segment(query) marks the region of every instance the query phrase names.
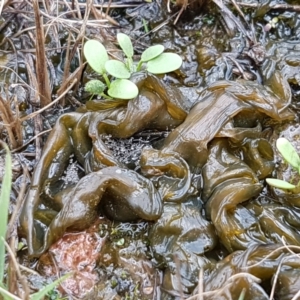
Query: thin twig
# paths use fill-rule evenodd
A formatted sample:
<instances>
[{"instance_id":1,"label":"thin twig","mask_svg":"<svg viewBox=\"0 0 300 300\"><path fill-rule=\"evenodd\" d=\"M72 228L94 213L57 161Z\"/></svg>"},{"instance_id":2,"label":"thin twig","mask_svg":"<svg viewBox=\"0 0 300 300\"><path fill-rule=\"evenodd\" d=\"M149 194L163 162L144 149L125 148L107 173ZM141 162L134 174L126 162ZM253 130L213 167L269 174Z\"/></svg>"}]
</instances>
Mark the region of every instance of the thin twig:
<instances>
[{"instance_id":1,"label":"thin twig","mask_svg":"<svg viewBox=\"0 0 300 300\"><path fill-rule=\"evenodd\" d=\"M167 24L175 17L179 14L179 11L175 13L171 16L166 19L168 20L166 20L160 24L155 27L154 28L143 35L141 36L137 39L135 40L137 41L147 36L152 33L156 32Z\"/></svg>"},{"instance_id":2,"label":"thin twig","mask_svg":"<svg viewBox=\"0 0 300 300\"><path fill-rule=\"evenodd\" d=\"M221 288L213 291L203 292L202 295L204 296L208 296L222 293L226 288L234 284L236 284L236 280L240 278L247 278L247 277L257 283L260 283L261 281L259 278L251 274L242 272L231 276L227 281L228 283ZM199 295L197 294L187 298L186 300L196 300ZM219 298L214 298L217 299Z\"/></svg>"},{"instance_id":3,"label":"thin twig","mask_svg":"<svg viewBox=\"0 0 300 300\"><path fill-rule=\"evenodd\" d=\"M196 300L201 300L205 299L203 297L203 268L201 267L199 271L199 275L198 288L198 299Z\"/></svg>"},{"instance_id":4,"label":"thin twig","mask_svg":"<svg viewBox=\"0 0 300 300\"><path fill-rule=\"evenodd\" d=\"M120 26L118 22L111 17L106 13L103 12L102 9L98 10L94 5L93 3L91 6L91 11L93 14L95 19L100 21L104 19L105 19L113 25L116 26Z\"/></svg>"},{"instance_id":5,"label":"thin twig","mask_svg":"<svg viewBox=\"0 0 300 300\"><path fill-rule=\"evenodd\" d=\"M25 197L24 197L26 190L26 182L25 180L26 176L29 176L28 170L25 164L24 166L20 160L21 165L23 169L23 178L20 191L17 199L15 208L11 216L7 227L6 238L7 239L11 236L14 229L15 228L17 227L18 218L20 211L23 206L24 201ZM15 151L17 150L16 148Z\"/></svg>"},{"instance_id":6,"label":"thin twig","mask_svg":"<svg viewBox=\"0 0 300 300\"><path fill-rule=\"evenodd\" d=\"M244 14L238 5L238 4L235 0L231 0L231 1L236 9L242 17L245 23L248 24L248 21L246 19Z\"/></svg>"},{"instance_id":7,"label":"thin twig","mask_svg":"<svg viewBox=\"0 0 300 300\"><path fill-rule=\"evenodd\" d=\"M42 135L51 131L53 129L48 129L46 130L41 132L36 135L29 140L21 146L17 148L12 150L11 153L15 153L18 152L26 146L30 144L32 142L38 137Z\"/></svg>"},{"instance_id":8,"label":"thin twig","mask_svg":"<svg viewBox=\"0 0 300 300\"><path fill-rule=\"evenodd\" d=\"M63 75L62 82L66 82L66 81L69 76L70 70L70 66L72 58L70 58L70 54L71 38L71 34L69 34L67 43L67 47L65 61L64 70ZM60 104L63 106L65 105L65 98L64 96L61 100Z\"/></svg>"},{"instance_id":9,"label":"thin twig","mask_svg":"<svg viewBox=\"0 0 300 300\"><path fill-rule=\"evenodd\" d=\"M26 54L25 57L25 62L28 78L29 84L30 82L30 87L32 87L29 91L29 103L34 106L38 106L38 89L37 85L38 85L36 76L33 73L33 60L32 55L28 54Z\"/></svg>"},{"instance_id":10,"label":"thin twig","mask_svg":"<svg viewBox=\"0 0 300 300\"><path fill-rule=\"evenodd\" d=\"M83 63L71 74L70 75L57 91L57 93L60 97L65 91L65 90L70 83L71 82L75 79L77 80L77 84L80 80L80 78L83 70L86 64L87 63Z\"/></svg>"},{"instance_id":11,"label":"thin twig","mask_svg":"<svg viewBox=\"0 0 300 300\"><path fill-rule=\"evenodd\" d=\"M16 94L14 97L15 114L14 119L14 130L18 145L22 145L23 143L23 138L22 129L23 127L20 121L20 113L17 98Z\"/></svg>"},{"instance_id":12,"label":"thin twig","mask_svg":"<svg viewBox=\"0 0 300 300\"><path fill-rule=\"evenodd\" d=\"M175 274L176 278L177 276L177 280L180 284L179 283L178 288L181 300L182 299L184 299L183 294L183 288L181 283L181 279L179 271L181 269L180 266L180 261L177 254L174 254L174 259L176 267Z\"/></svg>"},{"instance_id":13,"label":"thin twig","mask_svg":"<svg viewBox=\"0 0 300 300\"><path fill-rule=\"evenodd\" d=\"M300 12L300 5L281 4L275 4L270 6L270 10L285 10L297 12ZM259 3L251 3L237 2L238 5L244 7L252 8L256 8L260 7L261 4Z\"/></svg>"},{"instance_id":14,"label":"thin twig","mask_svg":"<svg viewBox=\"0 0 300 300\"><path fill-rule=\"evenodd\" d=\"M0 25L0 32L2 32L2 30L16 17L14 16L16 15L13 14L9 15L6 19L5 17L5 22ZM17 7L13 9L19 10L23 10L24 6L26 6L26 1L21 1L20 5ZM5 4L4 5L5 7Z\"/></svg>"},{"instance_id":15,"label":"thin twig","mask_svg":"<svg viewBox=\"0 0 300 300\"><path fill-rule=\"evenodd\" d=\"M136 7L140 5L140 3L134 4L124 4L120 2L119 4L116 2L109 5L108 3L98 4L94 4L92 5L96 8L108 8L106 7L115 8L127 8ZM78 2L78 6L81 7L86 7L87 5L86 3L82 3ZM59 1L59 3L63 3L63 1Z\"/></svg>"},{"instance_id":16,"label":"thin twig","mask_svg":"<svg viewBox=\"0 0 300 300\"><path fill-rule=\"evenodd\" d=\"M75 11L75 7L72 8L70 5L69 1L63 0L63 5L68 7L67 11L72 14L72 18L76 18L76 16L74 12ZM60 3L61 5L61 1L57 1L57 5L58 4ZM73 3L72 4L73 6Z\"/></svg>"},{"instance_id":17,"label":"thin twig","mask_svg":"<svg viewBox=\"0 0 300 300\"><path fill-rule=\"evenodd\" d=\"M111 5L112 4L112 0L109 0L107 8L105 14L105 18L107 18Z\"/></svg>"},{"instance_id":18,"label":"thin twig","mask_svg":"<svg viewBox=\"0 0 300 300\"><path fill-rule=\"evenodd\" d=\"M12 149L18 147L18 144L15 138L13 130L13 125L15 121L12 116L11 109L8 103L1 98L3 97L0 97L0 115L2 119L4 124L3 124L7 132L9 139L9 143Z\"/></svg>"},{"instance_id":19,"label":"thin twig","mask_svg":"<svg viewBox=\"0 0 300 300\"><path fill-rule=\"evenodd\" d=\"M19 265L19 268L26 272L30 273L37 276L40 276L40 274L32 269L26 267L22 265Z\"/></svg>"},{"instance_id":20,"label":"thin twig","mask_svg":"<svg viewBox=\"0 0 300 300\"><path fill-rule=\"evenodd\" d=\"M79 19L82 19L82 16L80 8L78 4L79 1L77 0L76 2L76 6L77 14Z\"/></svg>"},{"instance_id":21,"label":"thin twig","mask_svg":"<svg viewBox=\"0 0 300 300\"><path fill-rule=\"evenodd\" d=\"M38 161L40 160L42 153L42 145L41 136L38 136L35 140L35 160ZM41 114L37 114L34 119L34 132L37 136L40 133L43 127L41 116Z\"/></svg>"},{"instance_id":22,"label":"thin twig","mask_svg":"<svg viewBox=\"0 0 300 300\"><path fill-rule=\"evenodd\" d=\"M38 114L45 110L49 108L56 103L61 100L61 98L65 96L71 89L73 86L77 81L77 80L75 77L73 81L70 85L59 97L51 102L51 103L35 112L30 114L30 115L24 117L20 119L21 122L25 121L34 117Z\"/></svg>"},{"instance_id":23,"label":"thin twig","mask_svg":"<svg viewBox=\"0 0 300 300\"><path fill-rule=\"evenodd\" d=\"M259 265L269 258L273 256L275 254L285 249L287 249L287 247L286 246L282 246L274 250L265 256L263 259L256 263L252 265L248 265L244 267L241 268L243 269L249 269ZM292 245L288 247L291 248L295 250L299 250L300 252L300 247L298 246L297 246Z\"/></svg>"},{"instance_id":24,"label":"thin twig","mask_svg":"<svg viewBox=\"0 0 300 300\"><path fill-rule=\"evenodd\" d=\"M8 257L7 276L7 281L6 279L7 285L7 290L13 294L18 296L21 297L17 281L18 283L17 273L15 265L13 261L12 255L10 255L9 259ZM16 239L14 235L13 234L10 238L9 244L10 249L14 249L14 251L13 255L15 258L15 247Z\"/></svg>"},{"instance_id":25,"label":"thin twig","mask_svg":"<svg viewBox=\"0 0 300 300\"><path fill-rule=\"evenodd\" d=\"M291 300L298 300L300 296L300 290L299 290Z\"/></svg>"},{"instance_id":26,"label":"thin twig","mask_svg":"<svg viewBox=\"0 0 300 300\"><path fill-rule=\"evenodd\" d=\"M274 277L273 276L273 280L271 292L269 298L269 300L273 300L274 295L276 286L279 273L281 269L282 264L283 264L284 259L283 257L280 261L280 262L278 266Z\"/></svg>"},{"instance_id":27,"label":"thin twig","mask_svg":"<svg viewBox=\"0 0 300 300\"><path fill-rule=\"evenodd\" d=\"M15 254L10 247L3 237L2 238L3 240L7 250L10 256L11 262L13 263L15 270L17 274L18 279L21 281L22 286L24 290L25 295L24 300L28 300L29 299L29 295L30 293L27 281L25 277L21 274L18 262L16 260Z\"/></svg>"}]
</instances>

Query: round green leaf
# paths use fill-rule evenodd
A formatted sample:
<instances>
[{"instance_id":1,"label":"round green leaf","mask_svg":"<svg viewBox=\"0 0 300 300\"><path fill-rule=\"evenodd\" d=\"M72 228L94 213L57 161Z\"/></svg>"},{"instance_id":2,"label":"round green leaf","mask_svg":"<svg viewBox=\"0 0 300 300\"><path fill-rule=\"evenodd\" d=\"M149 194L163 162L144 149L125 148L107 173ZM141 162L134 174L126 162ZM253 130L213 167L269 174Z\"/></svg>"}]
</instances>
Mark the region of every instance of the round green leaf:
<instances>
[{"instance_id":1,"label":"round green leaf","mask_svg":"<svg viewBox=\"0 0 300 300\"><path fill-rule=\"evenodd\" d=\"M101 74L105 72L104 64L105 66L106 61L108 61L108 57L106 49L104 47L99 41L95 40L88 40L84 45L83 51L86 59L92 69Z\"/></svg>"},{"instance_id":2,"label":"round green leaf","mask_svg":"<svg viewBox=\"0 0 300 300\"><path fill-rule=\"evenodd\" d=\"M126 79L130 77L130 73L125 64L124 63L117 60L108 60L105 64L105 68L108 73L113 76L117 78L124 79Z\"/></svg>"},{"instance_id":3,"label":"round green leaf","mask_svg":"<svg viewBox=\"0 0 300 300\"><path fill-rule=\"evenodd\" d=\"M278 138L276 142L276 146L278 150L286 161L293 167L298 171L300 166L300 159L298 154L292 144L285 138Z\"/></svg>"},{"instance_id":4,"label":"round green leaf","mask_svg":"<svg viewBox=\"0 0 300 300\"><path fill-rule=\"evenodd\" d=\"M145 62L149 61L155 58L161 54L162 54L164 50L164 46L162 45L155 45L148 48L142 53L141 58L142 61Z\"/></svg>"},{"instance_id":5,"label":"round green leaf","mask_svg":"<svg viewBox=\"0 0 300 300\"><path fill-rule=\"evenodd\" d=\"M180 56L174 53L162 53L162 54L155 58L147 62L147 69L150 73L157 74L163 74L174 71L175 70L179 68L182 64L182 60Z\"/></svg>"},{"instance_id":6,"label":"round green leaf","mask_svg":"<svg viewBox=\"0 0 300 300\"><path fill-rule=\"evenodd\" d=\"M120 46L123 51L128 58L132 58L133 56L133 47L130 39L128 35L122 33L118 33L117 35L117 39Z\"/></svg>"},{"instance_id":7,"label":"round green leaf","mask_svg":"<svg viewBox=\"0 0 300 300\"><path fill-rule=\"evenodd\" d=\"M106 87L106 85L99 80L90 80L85 86L85 91L86 91L92 94L99 94L99 95L103 93Z\"/></svg>"},{"instance_id":8,"label":"round green leaf","mask_svg":"<svg viewBox=\"0 0 300 300\"><path fill-rule=\"evenodd\" d=\"M266 181L268 184L272 186L277 188L290 190L296 188L296 186L285 181L279 179L267 178Z\"/></svg>"},{"instance_id":9,"label":"round green leaf","mask_svg":"<svg viewBox=\"0 0 300 300\"><path fill-rule=\"evenodd\" d=\"M118 79L112 82L108 91L108 95L113 98L124 99L130 99L135 98L138 94L139 92L137 86L132 82L126 79Z\"/></svg>"}]
</instances>

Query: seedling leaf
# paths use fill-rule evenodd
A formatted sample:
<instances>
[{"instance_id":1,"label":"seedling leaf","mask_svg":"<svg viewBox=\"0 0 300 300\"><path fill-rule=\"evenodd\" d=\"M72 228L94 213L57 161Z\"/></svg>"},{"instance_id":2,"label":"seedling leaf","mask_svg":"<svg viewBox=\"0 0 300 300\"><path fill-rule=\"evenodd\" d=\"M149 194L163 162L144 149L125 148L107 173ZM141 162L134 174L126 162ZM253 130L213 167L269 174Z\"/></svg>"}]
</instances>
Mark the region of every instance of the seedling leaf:
<instances>
[{"instance_id":1,"label":"seedling leaf","mask_svg":"<svg viewBox=\"0 0 300 300\"><path fill-rule=\"evenodd\" d=\"M108 95L114 98L121 99L130 99L135 98L138 94L139 92L137 86L132 82L126 79L116 79L116 80L112 82L108 91Z\"/></svg>"},{"instance_id":2,"label":"seedling leaf","mask_svg":"<svg viewBox=\"0 0 300 300\"><path fill-rule=\"evenodd\" d=\"M126 66L123 62L116 60L108 60L105 64L105 68L108 73L113 76L117 78L123 79L127 79L130 77L130 73Z\"/></svg>"},{"instance_id":3,"label":"seedling leaf","mask_svg":"<svg viewBox=\"0 0 300 300\"><path fill-rule=\"evenodd\" d=\"M5 239L7 228L8 212L10 197L11 188L12 180L12 164L10 152L8 146L3 142L1 142L1 146L5 149L6 153L5 158L5 170L1 188L0 199L1 214L0 223L0 282L3 283L4 272L5 260L5 245L3 241Z\"/></svg>"},{"instance_id":4,"label":"seedling leaf","mask_svg":"<svg viewBox=\"0 0 300 300\"><path fill-rule=\"evenodd\" d=\"M130 39L128 35L122 33L118 33L117 35L117 39L120 46L123 51L128 58L132 58L133 56L133 47Z\"/></svg>"},{"instance_id":5,"label":"seedling leaf","mask_svg":"<svg viewBox=\"0 0 300 300\"><path fill-rule=\"evenodd\" d=\"M85 87L85 91L90 92L88 93L94 94L101 95L104 91L105 90L106 86L104 83L99 80L90 80L90 81L86 83Z\"/></svg>"},{"instance_id":6,"label":"seedling leaf","mask_svg":"<svg viewBox=\"0 0 300 300\"><path fill-rule=\"evenodd\" d=\"M279 179L267 178L266 181L268 184L274 187L282 189L290 190L296 188L296 186L285 181Z\"/></svg>"},{"instance_id":7,"label":"seedling leaf","mask_svg":"<svg viewBox=\"0 0 300 300\"><path fill-rule=\"evenodd\" d=\"M298 154L292 144L285 138L278 138L276 142L276 146L278 150L286 161L294 168L298 171L300 166L300 159Z\"/></svg>"},{"instance_id":8,"label":"seedling leaf","mask_svg":"<svg viewBox=\"0 0 300 300\"><path fill-rule=\"evenodd\" d=\"M142 53L141 58L142 61L145 62L149 61L157 57L161 54L162 54L164 50L164 46L162 45L155 45L148 48Z\"/></svg>"},{"instance_id":9,"label":"seedling leaf","mask_svg":"<svg viewBox=\"0 0 300 300\"><path fill-rule=\"evenodd\" d=\"M148 60L147 69L150 73L157 74L163 74L174 71L175 70L179 68L182 64L182 60L180 56L174 53L162 53L162 54L155 58L149 61Z\"/></svg>"},{"instance_id":10,"label":"seedling leaf","mask_svg":"<svg viewBox=\"0 0 300 300\"><path fill-rule=\"evenodd\" d=\"M88 40L84 45L84 50L83 48L85 58L93 70L102 75L105 71L105 64L107 60L108 62L108 57L107 52L105 48L99 41L95 40Z\"/></svg>"}]
</instances>

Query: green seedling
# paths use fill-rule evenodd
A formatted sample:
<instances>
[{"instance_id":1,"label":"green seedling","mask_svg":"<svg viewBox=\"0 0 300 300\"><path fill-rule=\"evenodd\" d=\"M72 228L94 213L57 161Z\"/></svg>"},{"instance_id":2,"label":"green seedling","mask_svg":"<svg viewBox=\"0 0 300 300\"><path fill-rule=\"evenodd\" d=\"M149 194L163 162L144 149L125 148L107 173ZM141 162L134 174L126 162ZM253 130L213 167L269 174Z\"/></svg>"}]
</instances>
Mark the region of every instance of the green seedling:
<instances>
[{"instance_id":1,"label":"green seedling","mask_svg":"<svg viewBox=\"0 0 300 300\"><path fill-rule=\"evenodd\" d=\"M91 68L103 77L105 83L99 80L92 80L87 83L85 87L86 91L94 95L99 95L105 98L130 99L135 98L139 93L138 88L130 79L132 73L141 71L144 65L146 65L144 69L153 74L164 74L180 68L182 61L181 57L174 53L164 53L164 46L160 45L155 45L148 48L142 53L140 61L136 64L134 64L133 59L134 51L132 43L128 35L120 33L117 36L118 43L124 54L124 61L109 59L106 49L99 41L94 40L90 40L86 42L83 49L85 57ZM104 93L107 89L107 94Z\"/></svg>"},{"instance_id":2,"label":"green seedling","mask_svg":"<svg viewBox=\"0 0 300 300\"><path fill-rule=\"evenodd\" d=\"M273 28L276 28L278 24L279 20L277 17L274 17L273 19L269 21L270 22L266 24L264 28L264 31L268 32L269 31Z\"/></svg>"},{"instance_id":3,"label":"green seedling","mask_svg":"<svg viewBox=\"0 0 300 300\"><path fill-rule=\"evenodd\" d=\"M12 181L12 161L10 152L8 147L5 143L1 141L1 147L5 148L6 153L5 158L5 170L1 188L0 197L1 210L0 217L1 215L0 222L0 278L0 285L2 288L4 279L5 261L5 255L6 251L4 241L6 236L8 216L9 204L10 200L10 196Z\"/></svg>"},{"instance_id":4,"label":"green seedling","mask_svg":"<svg viewBox=\"0 0 300 300\"><path fill-rule=\"evenodd\" d=\"M297 152L291 143L285 138L279 138L276 142L276 146L278 150L287 163L289 163L300 175L300 160L299 156ZM289 190L295 189L296 187L300 186L300 182L296 185L290 183L283 180L270 178L266 178L266 182L270 185L277 188Z\"/></svg>"}]
</instances>

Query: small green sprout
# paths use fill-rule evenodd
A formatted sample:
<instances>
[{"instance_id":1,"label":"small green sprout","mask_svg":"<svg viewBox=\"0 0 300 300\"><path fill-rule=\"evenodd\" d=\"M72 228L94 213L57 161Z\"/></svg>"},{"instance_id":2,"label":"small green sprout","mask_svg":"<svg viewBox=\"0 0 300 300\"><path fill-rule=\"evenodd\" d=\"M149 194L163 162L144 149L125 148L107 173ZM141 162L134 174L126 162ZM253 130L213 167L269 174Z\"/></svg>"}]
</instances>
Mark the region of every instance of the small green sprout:
<instances>
[{"instance_id":1,"label":"small green sprout","mask_svg":"<svg viewBox=\"0 0 300 300\"><path fill-rule=\"evenodd\" d=\"M276 142L276 146L278 150L287 163L289 163L300 175L300 159L298 154L292 144L285 138L279 138ZM300 185L300 182L296 185L290 183L279 179L267 178L266 181L268 184L274 187L282 189L290 190L294 189Z\"/></svg>"},{"instance_id":2,"label":"small green sprout","mask_svg":"<svg viewBox=\"0 0 300 300\"><path fill-rule=\"evenodd\" d=\"M267 32L271 30L272 28L276 28L277 24L278 26L279 19L276 17L275 17L267 23L264 28L264 31Z\"/></svg>"},{"instance_id":3,"label":"small green sprout","mask_svg":"<svg viewBox=\"0 0 300 300\"><path fill-rule=\"evenodd\" d=\"M142 53L140 61L135 65L133 62L134 49L131 41L128 35L121 33L117 34L117 41L125 56L124 61L109 59L106 49L99 41L94 40L90 40L85 43L83 50L85 57L91 68L103 77L105 84L99 80L91 80L86 84L85 89L88 93L99 95L105 98L130 99L135 98L139 92L137 86L129 80L132 74L132 73L141 71L143 64L147 64L145 68L148 72L155 74L164 74L180 68L182 61L181 57L174 53L163 53L164 49L164 46L160 45L151 46ZM108 96L104 93L107 88ZM110 81L109 76L114 80Z\"/></svg>"}]
</instances>

